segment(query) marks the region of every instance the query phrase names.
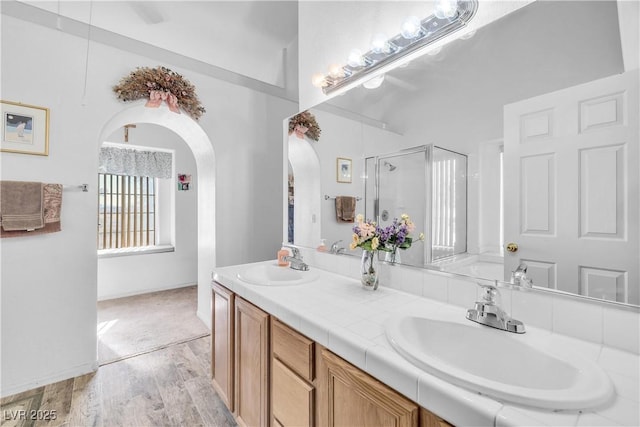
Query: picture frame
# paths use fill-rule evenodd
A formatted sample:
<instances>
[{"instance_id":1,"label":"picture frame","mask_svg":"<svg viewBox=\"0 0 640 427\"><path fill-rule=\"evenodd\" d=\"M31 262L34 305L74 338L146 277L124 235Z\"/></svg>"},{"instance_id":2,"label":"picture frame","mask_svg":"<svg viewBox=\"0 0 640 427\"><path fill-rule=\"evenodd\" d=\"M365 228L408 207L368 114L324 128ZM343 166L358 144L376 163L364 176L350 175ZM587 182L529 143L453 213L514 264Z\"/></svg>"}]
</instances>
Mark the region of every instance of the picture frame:
<instances>
[{"instance_id":1,"label":"picture frame","mask_svg":"<svg viewBox=\"0 0 640 427\"><path fill-rule=\"evenodd\" d=\"M191 174L185 174L179 173L178 176L178 180L177 185L178 191L189 191L191 188L191 182L192 178Z\"/></svg>"},{"instance_id":2,"label":"picture frame","mask_svg":"<svg viewBox=\"0 0 640 427\"><path fill-rule=\"evenodd\" d=\"M337 182L342 183L352 183L352 160L348 158L337 158L336 165L336 170Z\"/></svg>"},{"instance_id":3,"label":"picture frame","mask_svg":"<svg viewBox=\"0 0 640 427\"><path fill-rule=\"evenodd\" d=\"M49 108L8 101L0 100L0 106L2 125L0 140L0 151L15 153L48 156L49 150Z\"/></svg>"}]
</instances>

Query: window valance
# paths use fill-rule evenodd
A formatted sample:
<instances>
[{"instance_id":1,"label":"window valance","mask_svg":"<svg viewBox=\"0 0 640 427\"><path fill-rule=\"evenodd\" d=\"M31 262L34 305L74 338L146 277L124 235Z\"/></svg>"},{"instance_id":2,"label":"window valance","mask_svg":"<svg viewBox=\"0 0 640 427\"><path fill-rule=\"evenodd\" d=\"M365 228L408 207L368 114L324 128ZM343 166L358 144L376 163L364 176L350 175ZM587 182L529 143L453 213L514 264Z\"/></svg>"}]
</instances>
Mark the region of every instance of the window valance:
<instances>
[{"instance_id":1,"label":"window valance","mask_svg":"<svg viewBox=\"0 0 640 427\"><path fill-rule=\"evenodd\" d=\"M100 151L98 172L120 175L141 176L156 178L172 178L172 163L173 157L172 153L159 151L151 151L111 146L103 146Z\"/></svg>"}]
</instances>

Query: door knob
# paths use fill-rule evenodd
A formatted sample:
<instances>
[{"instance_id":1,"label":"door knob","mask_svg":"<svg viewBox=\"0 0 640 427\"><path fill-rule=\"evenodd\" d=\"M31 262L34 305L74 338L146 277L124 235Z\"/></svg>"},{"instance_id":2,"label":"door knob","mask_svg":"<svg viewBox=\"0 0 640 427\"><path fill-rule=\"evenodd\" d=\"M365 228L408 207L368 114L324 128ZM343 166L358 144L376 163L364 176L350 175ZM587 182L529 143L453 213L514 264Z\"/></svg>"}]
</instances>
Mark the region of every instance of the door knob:
<instances>
[{"instance_id":1,"label":"door knob","mask_svg":"<svg viewBox=\"0 0 640 427\"><path fill-rule=\"evenodd\" d=\"M518 251L518 245L515 243L508 243L506 246L506 250L509 252L514 253Z\"/></svg>"}]
</instances>

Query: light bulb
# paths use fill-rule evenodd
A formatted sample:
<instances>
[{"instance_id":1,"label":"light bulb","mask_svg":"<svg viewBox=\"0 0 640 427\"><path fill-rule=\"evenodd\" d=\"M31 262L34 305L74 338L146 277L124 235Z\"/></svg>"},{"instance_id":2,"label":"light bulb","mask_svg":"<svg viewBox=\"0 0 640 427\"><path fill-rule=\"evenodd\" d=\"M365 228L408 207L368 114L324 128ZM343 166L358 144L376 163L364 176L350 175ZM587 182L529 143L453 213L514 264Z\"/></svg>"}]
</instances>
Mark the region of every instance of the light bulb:
<instances>
[{"instance_id":1,"label":"light bulb","mask_svg":"<svg viewBox=\"0 0 640 427\"><path fill-rule=\"evenodd\" d=\"M337 64L331 64L329 67L329 75L333 78L340 78L344 77L344 72L341 65Z\"/></svg>"},{"instance_id":2,"label":"light bulb","mask_svg":"<svg viewBox=\"0 0 640 427\"><path fill-rule=\"evenodd\" d=\"M312 76L311 81L313 86L316 87L321 88L326 86L327 82L324 74L320 73L317 73Z\"/></svg>"},{"instance_id":3,"label":"light bulb","mask_svg":"<svg viewBox=\"0 0 640 427\"><path fill-rule=\"evenodd\" d=\"M361 85L367 89L375 89L379 87L380 87L384 80L385 76L385 74L381 74L381 75L376 76L368 80Z\"/></svg>"},{"instance_id":4,"label":"light bulb","mask_svg":"<svg viewBox=\"0 0 640 427\"><path fill-rule=\"evenodd\" d=\"M421 27L421 23L419 18L415 16L410 16L403 21L401 28L401 35L406 39L413 39L417 37L420 33L422 29Z\"/></svg>"},{"instance_id":5,"label":"light bulb","mask_svg":"<svg viewBox=\"0 0 640 427\"><path fill-rule=\"evenodd\" d=\"M458 8L458 0L438 0L435 7L434 14L439 19L451 18L455 16L457 12Z\"/></svg>"},{"instance_id":6,"label":"light bulb","mask_svg":"<svg viewBox=\"0 0 640 427\"><path fill-rule=\"evenodd\" d=\"M385 33L378 33L372 38L371 45L371 50L375 53L380 53L388 51L388 39Z\"/></svg>"},{"instance_id":7,"label":"light bulb","mask_svg":"<svg viewBox=\"0 0 640 427\"><path fill-rule=\"evenodd\" d=\"M361 50L357 49L352 49L348 57L347 64L352 67L360 67L364 65L364 63L363 54Z\"/></svg>"}]
</instances>

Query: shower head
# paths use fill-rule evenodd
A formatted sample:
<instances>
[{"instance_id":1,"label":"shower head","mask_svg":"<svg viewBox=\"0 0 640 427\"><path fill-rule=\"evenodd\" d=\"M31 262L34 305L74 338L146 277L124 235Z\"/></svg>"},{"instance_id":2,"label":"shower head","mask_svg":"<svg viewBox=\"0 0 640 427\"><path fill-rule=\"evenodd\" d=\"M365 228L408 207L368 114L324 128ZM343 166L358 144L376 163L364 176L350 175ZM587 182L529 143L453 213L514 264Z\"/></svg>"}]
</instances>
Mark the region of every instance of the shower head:
<instances>
[{"instance_id":1,"label":"shower head","mask_svg":"<svg viewBox=\"0 0 640 427\"><path fill-rule=\"evenodd\" d=\"M394 171L397 167L394 165L386 161L385 160L383 164L386 168L387 166L388 171Z\"/></svg>"}]
</instances>

